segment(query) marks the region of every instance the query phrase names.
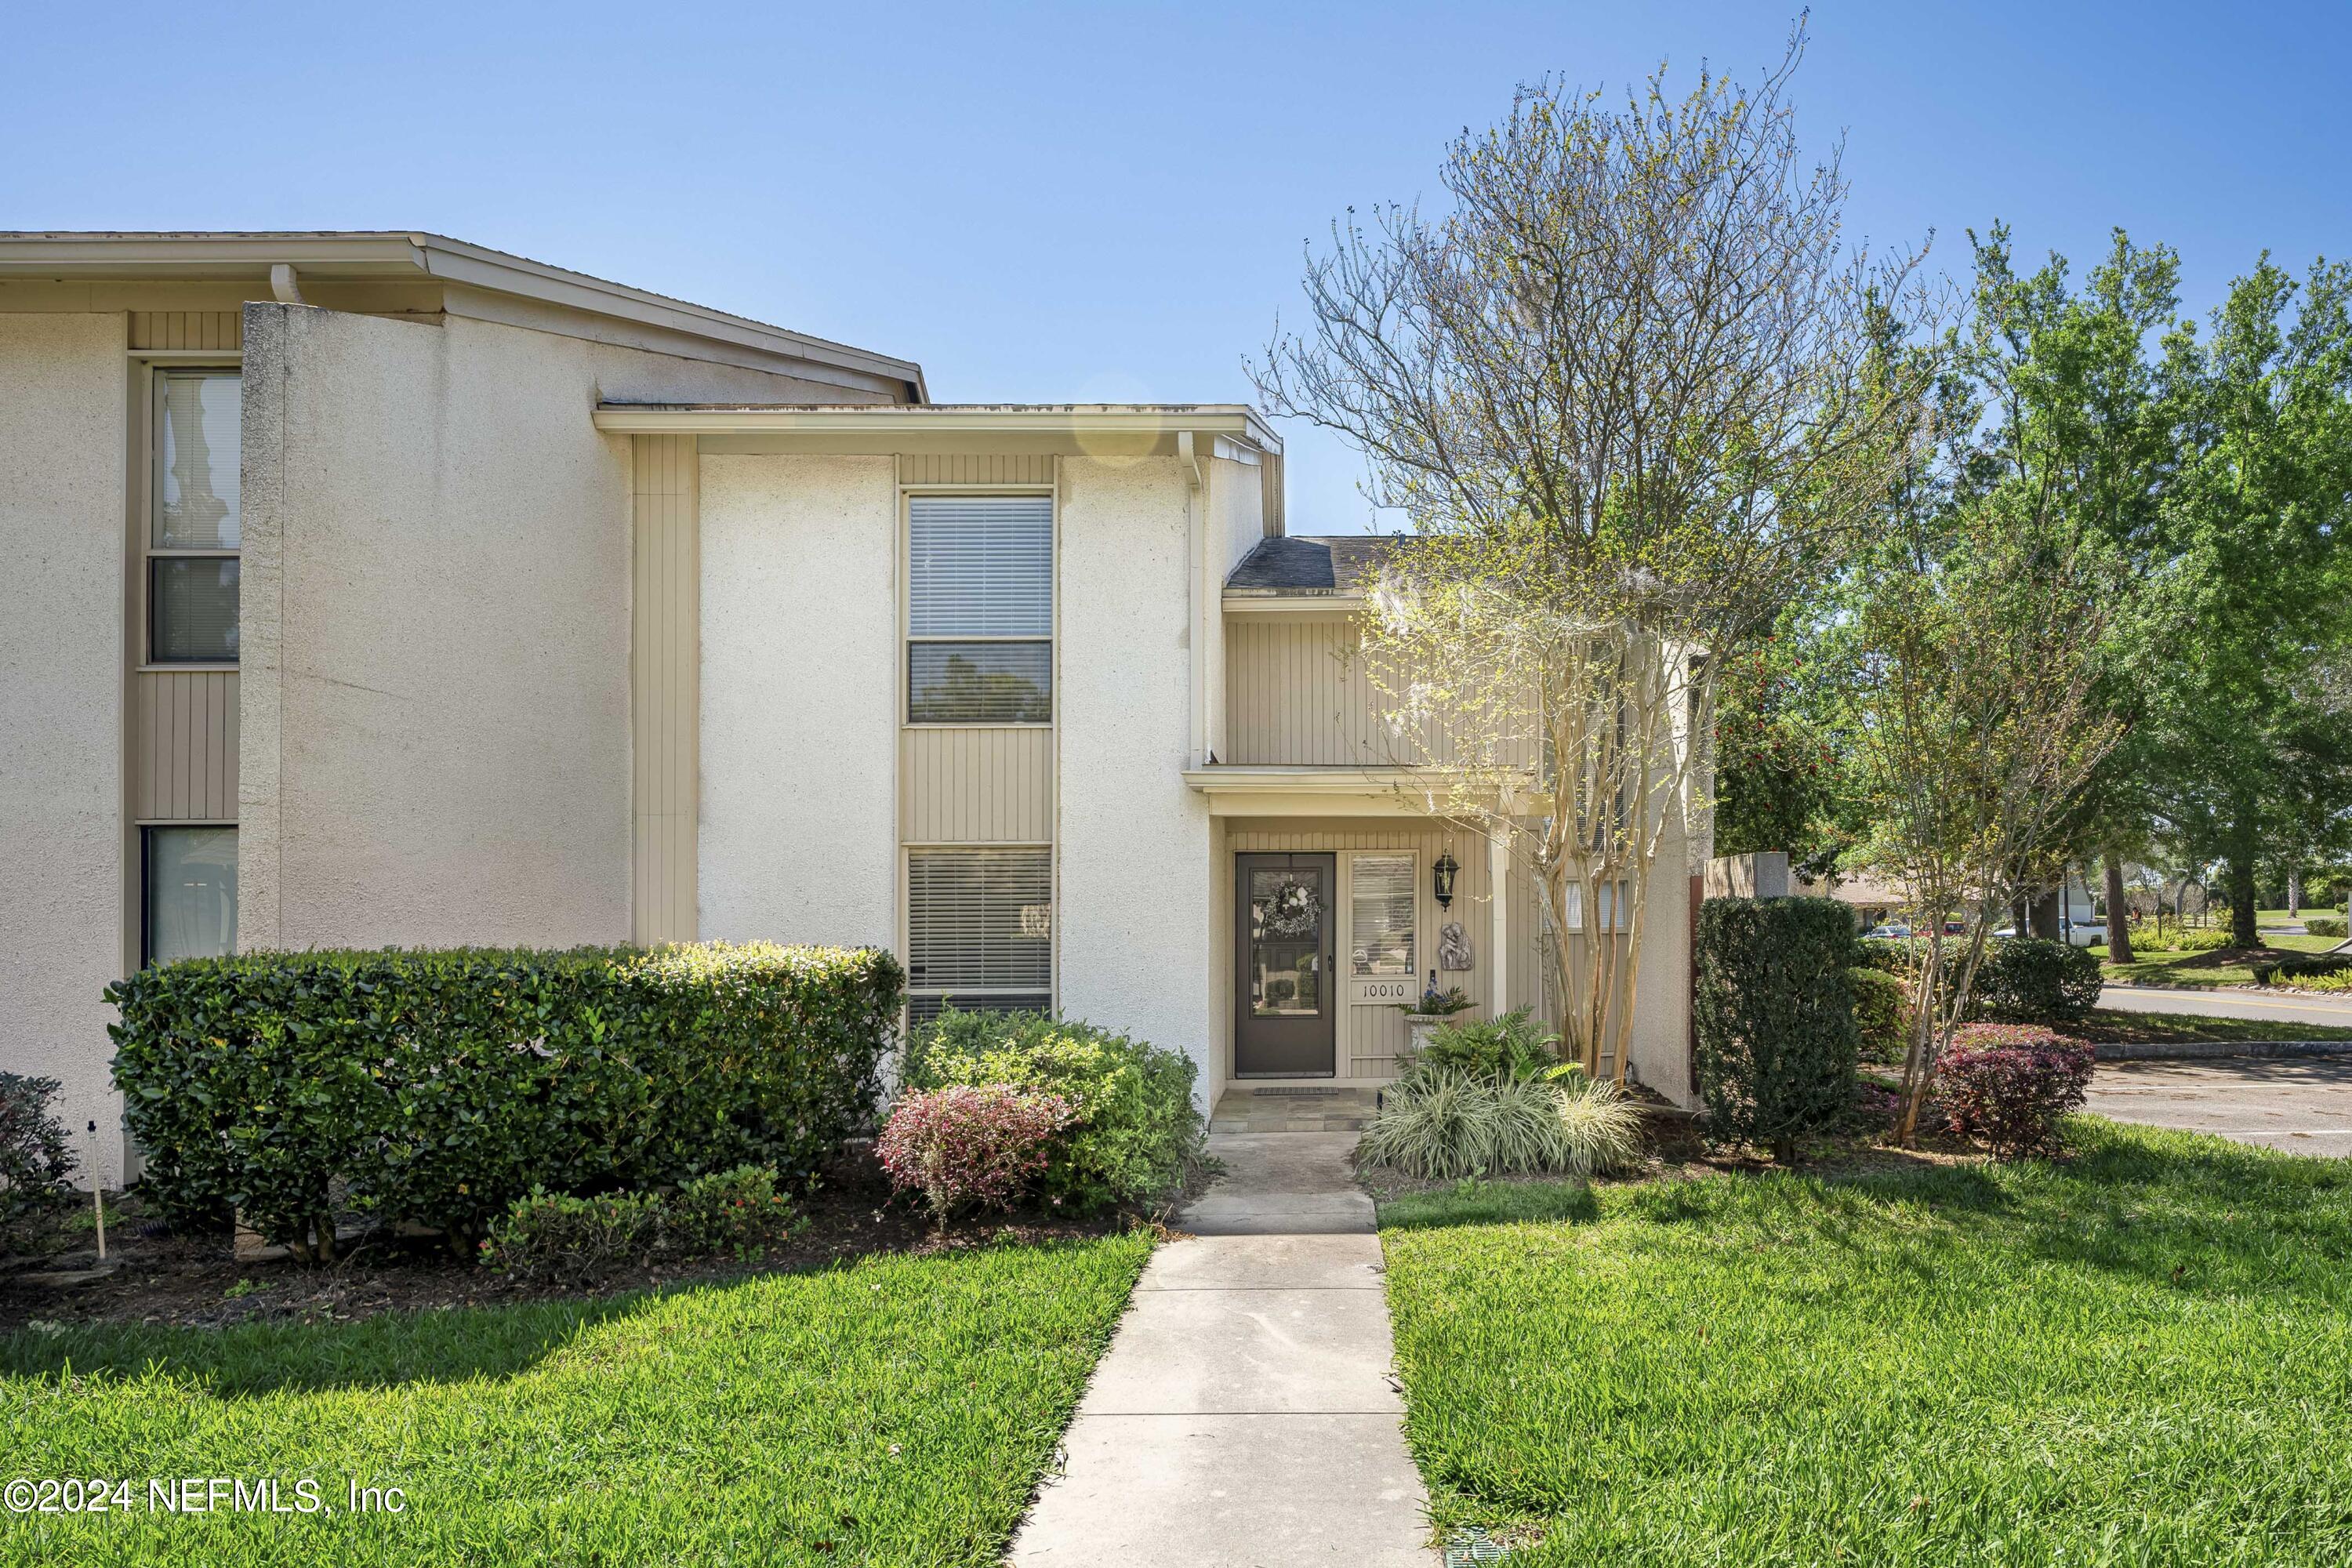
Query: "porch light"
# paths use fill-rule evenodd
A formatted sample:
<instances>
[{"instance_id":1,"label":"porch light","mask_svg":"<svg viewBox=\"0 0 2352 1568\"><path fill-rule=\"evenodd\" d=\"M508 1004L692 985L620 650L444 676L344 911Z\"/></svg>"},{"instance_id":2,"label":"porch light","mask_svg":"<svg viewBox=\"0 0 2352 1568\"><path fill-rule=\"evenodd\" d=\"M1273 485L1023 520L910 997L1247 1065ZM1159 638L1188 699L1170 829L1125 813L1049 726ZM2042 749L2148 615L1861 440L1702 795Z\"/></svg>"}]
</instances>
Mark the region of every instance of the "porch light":
<instances>
[{"instance_id":1,"label":"porch light","mask_svg":"<svg viewBox=\"0 0 2352 1568\"><path fill-rule=\"evenodd\" d=\"M1434 895L1441 908L1449 908L1454 897L1456 878L1460 868L1449 852L1445 852L1435 861L1433 868Z\"/></svg>"}]
</instances>

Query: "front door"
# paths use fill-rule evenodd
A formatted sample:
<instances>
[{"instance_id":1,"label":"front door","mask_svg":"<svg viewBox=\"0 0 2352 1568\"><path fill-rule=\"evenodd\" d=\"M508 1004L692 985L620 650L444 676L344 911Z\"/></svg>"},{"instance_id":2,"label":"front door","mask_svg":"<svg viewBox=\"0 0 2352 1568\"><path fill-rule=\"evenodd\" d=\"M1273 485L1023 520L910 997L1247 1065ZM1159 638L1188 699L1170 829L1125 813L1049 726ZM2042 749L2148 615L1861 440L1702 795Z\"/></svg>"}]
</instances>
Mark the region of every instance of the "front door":
<instances>
[{"instance_id":1,"label":"front door","mask_svg":"<svg viewBox=\"0 0 2352 1568\"><path fill-rule=\"evenodd\" d=\"M1236 856L1236 972L1234 1067L1235 1077L1335 1076L1336 1005L1333 978L1336 858L1333 854L1244 854Z\"/></svg>"}]
</instances>

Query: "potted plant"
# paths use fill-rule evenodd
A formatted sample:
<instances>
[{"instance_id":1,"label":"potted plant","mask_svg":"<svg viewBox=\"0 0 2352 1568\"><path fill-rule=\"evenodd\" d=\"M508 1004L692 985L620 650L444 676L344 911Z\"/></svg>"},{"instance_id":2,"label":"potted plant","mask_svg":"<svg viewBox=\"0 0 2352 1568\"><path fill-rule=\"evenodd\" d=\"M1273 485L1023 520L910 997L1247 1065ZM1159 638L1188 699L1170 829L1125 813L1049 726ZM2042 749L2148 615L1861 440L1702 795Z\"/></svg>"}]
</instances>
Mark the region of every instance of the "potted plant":
<instances>
[{"instance_id":1,"label":"potted plant","mask_svg":"<svg viewBox=\"0 0 2352 1568\"><path fill-rule=\"evenodd\" d=\"M1448 1018L1471 1008L1475 1005L1458 985L1440 992L1436 984L1436 971L1431 970L1423 993L1414 1003L1395 1005L1406 1016L1409 1033L1408 1052L1417 1054L1424 1047L1432 1032Z\"/></svg>"}]
</instances>

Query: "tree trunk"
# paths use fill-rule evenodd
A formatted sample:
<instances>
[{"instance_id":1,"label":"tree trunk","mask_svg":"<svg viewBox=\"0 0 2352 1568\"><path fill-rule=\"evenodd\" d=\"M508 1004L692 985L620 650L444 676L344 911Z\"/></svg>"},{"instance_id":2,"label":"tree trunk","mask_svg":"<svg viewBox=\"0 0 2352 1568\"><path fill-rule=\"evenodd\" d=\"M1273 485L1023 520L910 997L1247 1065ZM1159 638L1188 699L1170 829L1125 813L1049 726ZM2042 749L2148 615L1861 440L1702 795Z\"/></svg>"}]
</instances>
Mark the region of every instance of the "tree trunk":
<instances>
[{"instance_id":1,"label":"tree trunk","mask_svg":"<svg viewBox=\"0 0 2352 1568\"><path fill-rule=\"evenodd\" d=\"M2021 934L2055 941L2061 939L2060 921L2062 894L2046 889L2038 890L2032 895L2027 907L2027 923L2019 927Z\"/></svg>"},{"instance_id":2,"label":"tree trunk","mask_svg":"<svg viewBox=\"0 0 2352 1568\"><path fill-rule=\"evenodd\" d=\"M2255 846L2251 824L2242 816L2240 829L2233 833L2224 881L2231 905L2231 945L2241 949L2259 946L2255 912Z\"/></svg>"},{"instance_id":3,"label":"tree trunk","mask_svg":"<svg viewBox=\"0 0 2352 1568\"><path fill-rule=\"evenodd\" d=\"M2127 963L2135 962L2131 942L2129 911L2120 857L2111 851L2103 855L2107 910L2108 958L2110 963Z\"/></svg>"},{"instance_id":4,"label":"tree trunk","mask_svg":"<svg viewBox=\"0 0 2352 1568\"><path fill-rule=\"evenodd\" d=\"M2287 872L2286 889L2287 910L2291 918L2299 917L2302 899L2302 887L2299 868L2290 867Z\"/></svg>"}]
</instances>

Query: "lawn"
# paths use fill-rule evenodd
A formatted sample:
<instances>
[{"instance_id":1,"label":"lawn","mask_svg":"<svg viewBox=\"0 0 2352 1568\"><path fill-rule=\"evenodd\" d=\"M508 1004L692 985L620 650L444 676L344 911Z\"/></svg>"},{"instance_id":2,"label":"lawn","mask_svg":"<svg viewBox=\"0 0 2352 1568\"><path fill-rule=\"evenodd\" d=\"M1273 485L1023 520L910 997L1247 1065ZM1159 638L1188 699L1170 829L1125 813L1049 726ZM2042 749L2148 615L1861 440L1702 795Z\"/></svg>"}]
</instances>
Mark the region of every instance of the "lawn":
<instances>
[{"instance_id":1,"label":"lawn","mask_svg":"<svg viewBox=\"0 0 2352 1568\"><path fill-rule=\"evenodd\" d=\"M1466 1224L1446 1225L1449 1193L1383 1210L1383 1239L1411 1441L1444 1528L1475 1522L1520 1542L1526 1563L1733 1564L2336 1564L2352 1556L2352 1169L2213 1140L2082 1120L2079 1158L2063 1166L1913 1162L1891 1153L1842 1173L1723 1174L1614 1186L1550 1203L1553 1217L1496 1222L1491 1193L1468 1194Z\"/></svg>"},{"instance_id":2,"label":"lawn","mask_svg":"<svg viewBox=\"0 0 2352 1568\"><path fill-rule=\"evenodd\" d=\"M606 1300L387 1316L349 1324L257 1324L215 1331L114 1328L34 1329L0 1342L0 1425L9 1435L0 1477L130 1478L131 1510L79 1516L0 1516L0 1563L415 1564L990 1564L997 1562L1150 1253L1149 1237L1132 1234L1084 1241L871 1259L848 1267ZM298 1479L312 1478L330 1513L149 1512L147 1478L279 1478L281 1505L295 1507ZM346 1509L351 1484L403 1489L404 1512L356 1514Z\"/></svg>"},{"instance_id":3,"label":"lawn","mask_svg":"<svg viewBox=\"0 0 2352 1568\"><path fill-rule=\"evenodd\" d=\"M2080 1023L2064 1026L2066 1035L2097 1043L2158 1043L2179 1041L2259 1041L2352 1038L2352 1027L2290 1020L2212 1017L2101 1007Z\"/></svg>"},{"instance_id":4,"label":"lawn","mask_svg":"<svg viewBox=\"0 0 2352 1568\"><path fill-rule=\"evenodd\" d=\"M2122 965L2106 962L2107 948L2102 942L2089 950L2101 960L2104 976L2110 982L2196 987L2252 984L2253 981L2242 950L2173 951L2134 946L2135 963ZM2279 953L2326 952L2338 944L2336 939L2269 931L2263 933L2265 948Z\"/></svg>"}]
</instances>

